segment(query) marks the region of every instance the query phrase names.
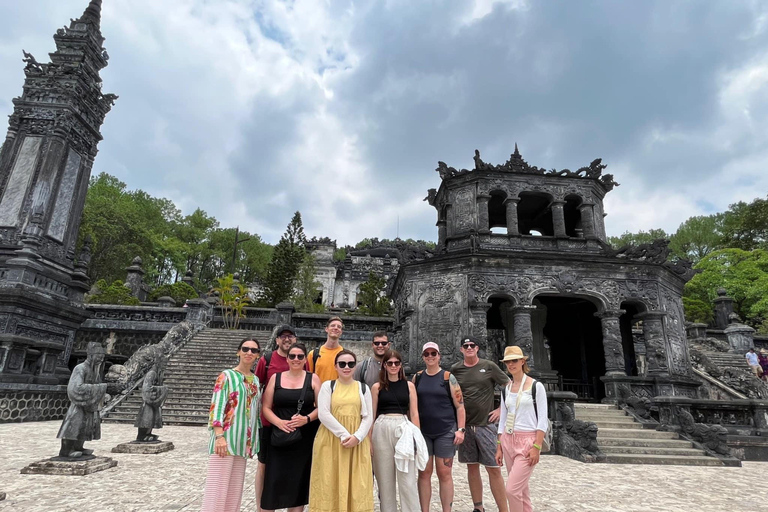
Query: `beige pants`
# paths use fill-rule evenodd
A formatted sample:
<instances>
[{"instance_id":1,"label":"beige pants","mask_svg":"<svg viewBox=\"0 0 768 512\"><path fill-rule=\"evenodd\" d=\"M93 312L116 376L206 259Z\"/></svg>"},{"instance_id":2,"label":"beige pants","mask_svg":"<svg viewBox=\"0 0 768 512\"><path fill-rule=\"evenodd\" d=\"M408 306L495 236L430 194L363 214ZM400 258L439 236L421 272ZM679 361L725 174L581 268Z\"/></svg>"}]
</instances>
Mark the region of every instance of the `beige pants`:
<instances>
[{"instance_id":1,"label":"beige pants","mask_svg":"<svg viewBox=\"0 0 768 512\"><path fill-rule=\"evenodd\" d=\"M373 465L374 473L378 486L381 512L398 512L397 497L399 491L400 507L401 512L420 512L417 481L418 475L414 460L409 463L407 473L398 471L395 465L395 446L399 438L397 433L404 420L402 415L393 416L383 415L376 420L373 431Z\"/></svg>"}]
</instances>

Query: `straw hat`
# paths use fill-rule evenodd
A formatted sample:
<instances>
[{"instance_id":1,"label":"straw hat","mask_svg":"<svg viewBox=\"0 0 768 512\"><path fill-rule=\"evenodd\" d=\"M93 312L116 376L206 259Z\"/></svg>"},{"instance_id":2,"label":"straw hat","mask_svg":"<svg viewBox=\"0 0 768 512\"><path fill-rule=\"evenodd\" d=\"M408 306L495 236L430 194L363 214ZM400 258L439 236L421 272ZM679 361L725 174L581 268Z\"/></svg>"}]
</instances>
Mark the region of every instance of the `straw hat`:
<instances>
[{"instance_id":1,"label":"straw hat","mask_svg":"<svg viewBox=\"0 0 768 512\"><path fill-rule=\"evenodd\" d=\"M512 360L523 359L527 360L529 358L524 355L521 348L517 346L507 346L504 352L504 356L500 361L504 362Z\"/></svg>"}]
</instances>

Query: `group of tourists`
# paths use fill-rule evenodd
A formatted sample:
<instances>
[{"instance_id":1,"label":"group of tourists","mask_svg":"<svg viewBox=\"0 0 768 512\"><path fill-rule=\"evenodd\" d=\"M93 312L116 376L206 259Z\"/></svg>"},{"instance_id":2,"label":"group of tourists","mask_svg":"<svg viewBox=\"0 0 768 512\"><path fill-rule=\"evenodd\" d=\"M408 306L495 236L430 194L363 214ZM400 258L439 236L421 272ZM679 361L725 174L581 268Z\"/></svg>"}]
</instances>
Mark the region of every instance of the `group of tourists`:
<instances>
[{"instance_id":1,"label":"group of tourists","mask_svg":"<svg viewBox=\"0 0 768 512\"><path fill-rule=\"evenodd\" d=\"M276 350L261 357L259 342L246 337L238 348L239 365L221 373L215 383L209 422L211 437L203 511L240 511L246 459L258 455L255 489L256 501L261 511L281 509L297 512L308 506L310 512L373 512L375 478L381 512L426 512L430 510L433 471L437 474L442 511L451 512L454 498L453 463L457 449L460 462L465 463L474 512L485 512L480 466L485 466L498 511L525 512L532 510L527 482L538 460L547 427L546 393L542 384L527 376L527 358L519 347L506 347L503 360L511 379L495 363L478 357L479 343L473 336L461 339L460 348L463 359L447 371L440 366L440 345L430 341L421 347L425 369L406 379L401 354L391 347L386 331L373 333L372 356L359 362L355 353L340 346L343 320L332 316L325 328L327 339L320 348L310 351L296 340L295 330L287 324L276 328ZM493 405L496 385L502 388L500 406ZM500 469L506 464L508 475L506 485Z\"/></svg>"},{"instance_id":2,"label":"group of tourists","mask_svg":"<svg viewBox=\"0 0 768 512\"><path fill-rule=\"evenodd\" d=\"M746 359L755 376L765 381L768 381L768 350L762 348L758 353L754 348L750 348L746 355Z\"/></svg>"}]
</instances>

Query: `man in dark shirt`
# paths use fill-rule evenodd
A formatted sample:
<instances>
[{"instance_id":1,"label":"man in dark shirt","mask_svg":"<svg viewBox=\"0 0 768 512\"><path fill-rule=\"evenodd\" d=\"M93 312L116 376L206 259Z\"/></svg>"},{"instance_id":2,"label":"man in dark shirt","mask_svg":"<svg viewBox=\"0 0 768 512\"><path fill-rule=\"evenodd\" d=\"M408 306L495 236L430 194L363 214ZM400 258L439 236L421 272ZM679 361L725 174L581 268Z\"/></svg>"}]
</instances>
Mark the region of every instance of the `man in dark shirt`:
<instances>
[{"instance_id":1,"label":"man in dark shirt","mask_svg":"<svg viewBox=\"0 0 768 512\"><path fill-rule=\"evenodd\" d=\"M496 464L495 457L496 450L499 409L493 409L495 386L505 386L510 380L494 362L478 358L478 341L472 337L464 337L461 342L461 353L465 358L450 369L458 382L463 394L466 413L466 431L464 441L459 447L459 461L467 464L469 485L475 512L485 512L482 500L483 492L479 464L485 466L489 479L489 484L499 512L508 512L508 506L505 491L505 486L500 467Z\"/></svg>"},{"instance_id":2,"label":"man in dark shirt","mask_svg":"<svg viewBox=\"0 0 768 512\"><path fill-rule=\"evenodd\" d=\"M276 340L277 349L260 358L254 373L259 380L262 390L266 388L270 378L274 375L289 370L287 359L288 350L297 341L294 329L289 324L282 324L276 330ZM260 502L264 479L264 472L269 453L272 427L262 413L261 417L262 427L259 434L259 444L258 463L255 484L255 491L256 501L260 508ZM305 360L305 370L309 369Z\"/></svg>"}]
</instances>

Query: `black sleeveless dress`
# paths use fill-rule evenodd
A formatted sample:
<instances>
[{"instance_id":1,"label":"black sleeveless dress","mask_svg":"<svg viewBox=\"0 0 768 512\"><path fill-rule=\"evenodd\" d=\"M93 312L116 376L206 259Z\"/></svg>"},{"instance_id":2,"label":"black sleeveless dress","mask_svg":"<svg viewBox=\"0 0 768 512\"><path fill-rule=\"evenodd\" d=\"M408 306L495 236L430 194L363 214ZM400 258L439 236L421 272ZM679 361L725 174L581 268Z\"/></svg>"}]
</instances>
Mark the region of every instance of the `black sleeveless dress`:
<instances>
[{"instance_id":1,"label":"black sleeveless dress","mask_svg":"<svg viewBox=\"0 0 768 512\"><path fill-rule=\"evenodd\" d=\"M308 503L314 437L319 427L319 421L315 420L300 428L302 432L302 439L296 443L285 447L270 446L265 469L265 477L261 505L263 509L272 510L302 506ZM280 419L289 420L296 412L302 389L286 389L281 387L281 373L275 375L275 387L273 397L273 411ZM314 392L311 386L312 373L307 372L305 383L308 386L301 411L301 415L309 415L315 408Z\"/></svg>"}]
</instances>

